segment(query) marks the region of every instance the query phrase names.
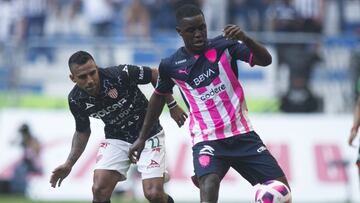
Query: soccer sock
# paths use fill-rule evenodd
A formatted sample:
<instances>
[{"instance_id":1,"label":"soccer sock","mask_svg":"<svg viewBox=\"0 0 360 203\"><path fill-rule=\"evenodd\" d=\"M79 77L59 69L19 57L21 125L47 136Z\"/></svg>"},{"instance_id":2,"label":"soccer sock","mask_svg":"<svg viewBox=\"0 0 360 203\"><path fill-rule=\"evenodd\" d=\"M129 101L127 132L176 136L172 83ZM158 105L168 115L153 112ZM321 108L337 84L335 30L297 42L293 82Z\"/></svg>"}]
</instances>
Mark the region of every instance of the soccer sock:
<instances>
[{"instance_id":1,"label":"soccer sock","mask_svg":"<svg viewBox=\"0 0 360 203\"><path fill-rule=\"evenodd\" d=\"M97 201L93 201L93 203L110 203L110 200L106 201L98 202Z\"/></svg>"},{"instance_id":2,"label":"soccer sock","mask_svg":"<svg viewBox=\"0 0 360 203\"><path fill-rule=\"evenodd\" d=\"M168 195L168 198L167 203L174 203L174 201L170 195Z\"/></svg>"}]
</instances>

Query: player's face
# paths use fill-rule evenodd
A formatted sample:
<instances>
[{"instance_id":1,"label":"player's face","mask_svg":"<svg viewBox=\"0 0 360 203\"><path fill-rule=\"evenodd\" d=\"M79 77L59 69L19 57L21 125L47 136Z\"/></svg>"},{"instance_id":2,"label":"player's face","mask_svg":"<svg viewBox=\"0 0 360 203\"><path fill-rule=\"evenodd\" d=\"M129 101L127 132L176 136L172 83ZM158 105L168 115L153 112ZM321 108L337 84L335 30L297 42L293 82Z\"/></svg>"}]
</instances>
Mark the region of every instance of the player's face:
<instances>
[{"instance_id":1,"label":"player's face","mask_svg":"<svg viewBox=\"0 0 360 203\"><path fill-rule=\"evenodd\" d=\"M90 59L85 64L79 65L75 64L72 68L72 75L71 73L70 78L75 84L76 82L77 86L86 92L90 95L95 96L99 94L100 86L100 81L97 67L95 61Z\"/></svg>"},{"instance_id":2,"label":"player's face","mask_svg":"<svg viewBox=\"0 0 360 203\"><path fill-rule=\"evenodd\" d=\"M205 48L207 41L207 29L204 17L201 14L196 16L183 18L179 25L178 25L176 29L179 34L183 39L185 46L185 47L189 52L193 53L197 53L201 52Z\"/></svg>"}]
</instances>

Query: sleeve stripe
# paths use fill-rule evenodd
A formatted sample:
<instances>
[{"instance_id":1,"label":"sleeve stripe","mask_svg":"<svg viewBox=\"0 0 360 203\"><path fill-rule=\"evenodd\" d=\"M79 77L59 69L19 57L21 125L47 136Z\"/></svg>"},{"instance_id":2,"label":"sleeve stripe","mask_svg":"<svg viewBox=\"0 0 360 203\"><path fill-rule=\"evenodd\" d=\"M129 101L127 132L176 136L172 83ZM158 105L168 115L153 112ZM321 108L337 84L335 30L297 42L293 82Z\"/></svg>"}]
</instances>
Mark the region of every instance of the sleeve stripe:
<instances>
[{"instance_id":1,"label":"sleeve stripe","mask_svg":"<svg viewBox=\"0 0 360 203\"><path fill-rule=\"evenodd\" d=\"M254 65L255 65L253 59L254 57L252 52L251 51L249 58L249 63L252 68Z\"/></svg>"}]
</instances>

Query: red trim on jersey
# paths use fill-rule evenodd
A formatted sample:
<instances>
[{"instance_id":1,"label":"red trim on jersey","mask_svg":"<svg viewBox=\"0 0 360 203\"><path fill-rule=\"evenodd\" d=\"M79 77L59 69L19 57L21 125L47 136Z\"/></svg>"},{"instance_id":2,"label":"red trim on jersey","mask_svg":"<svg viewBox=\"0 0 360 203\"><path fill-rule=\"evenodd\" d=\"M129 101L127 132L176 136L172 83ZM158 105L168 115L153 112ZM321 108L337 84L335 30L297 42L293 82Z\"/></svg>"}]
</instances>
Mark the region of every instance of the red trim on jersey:
<instances>
[{"instance_id":1,"label":"red trim on jersey","mask_svg":"<svg viewBox=\"0 0 360 203\"><path fill-rule=\"evenodd\" d=\"M250 53L249 59L249 63L252 68L254 65L255 65L253 60L254 58L253 53Z\"/></svg>"},{"instance_id":2,"label":"red trim on jersey","mask_svg":"<svg viewBox=\"0 0 360 203\"><path fill-rule=\"evenodd\" d=\"M154 93L158 95L165 96L171 95L173 93L162 93L156 90L154 90Z\"/></svg>"}]
</instances>

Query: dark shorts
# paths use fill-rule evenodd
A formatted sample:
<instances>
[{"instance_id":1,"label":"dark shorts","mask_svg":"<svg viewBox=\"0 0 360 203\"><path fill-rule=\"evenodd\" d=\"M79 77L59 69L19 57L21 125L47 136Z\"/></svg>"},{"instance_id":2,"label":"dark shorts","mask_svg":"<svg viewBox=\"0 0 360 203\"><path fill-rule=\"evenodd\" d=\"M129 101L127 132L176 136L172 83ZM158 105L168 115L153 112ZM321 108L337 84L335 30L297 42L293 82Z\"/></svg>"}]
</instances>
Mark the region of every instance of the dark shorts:
<instances>
[{"instance_id":1,"label":"dark shorts","mask_svg":"<svg viewBox=\"0 0 360 203\"><path fill-rule=\"evenodd\" d=\"M259 136L253 131L248 133L220 140L206 141L197 144L193 146L193 163L195 171L195 175L199 178L204 175L211 173L215 173L222 179L231 166L234 169L253 185L284 176L285 175L275 159L266 148Z\"/></svg>"}]
</instances>

